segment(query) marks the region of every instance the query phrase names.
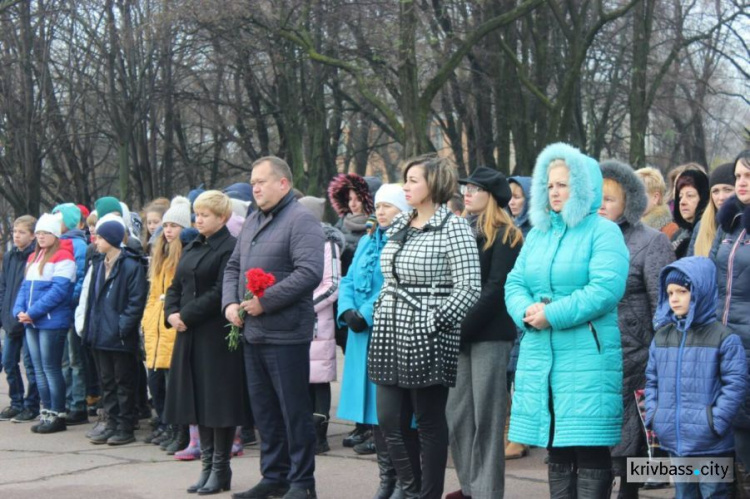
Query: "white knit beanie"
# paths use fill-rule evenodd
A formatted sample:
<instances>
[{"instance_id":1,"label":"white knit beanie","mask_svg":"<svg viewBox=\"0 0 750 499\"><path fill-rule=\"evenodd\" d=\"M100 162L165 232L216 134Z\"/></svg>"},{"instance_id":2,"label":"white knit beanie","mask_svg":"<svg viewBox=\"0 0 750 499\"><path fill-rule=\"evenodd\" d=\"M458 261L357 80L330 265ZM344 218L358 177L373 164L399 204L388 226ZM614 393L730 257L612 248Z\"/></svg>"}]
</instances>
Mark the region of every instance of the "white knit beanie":
<instances>
[{"instance_id":1,"label":"white knit beanie","mask_svg":"<svg viewBox=\"0 0 750 499\"><path fill-rule=\"evenodd\" d=\"M109 213L98 220L95 229L95 231L103 224L110 221L115 221L119 223L127 230L127 226L125 222L122 217L114 213Z\"/></svg>"},{"instance_id":2,"label":"white knit beanie","mask_svg":"<svg viewBox=\"0 0 750 499\"><path fill-rule=\"evenodd\" d=\"M375 195L374 203L377 208L378 203L387 203L392 205L404 212L411 211L412 208L407 203L402 185L396 184L383 184L378 190Z\"/></svg>"},{"instance_id":3,"label":"white knit beanie","mask_svg":"<svg viewBox=\"0 0 750 499\"><path fill-rule=\"evenodd\" d=\"M191 226L191 203L186 197L180 196L176 196L171 202L170 208L167 210L162 218L162 224L167 223L173 223L180 226L180 227L187 228Z\"/></svg>"},{"instance_id":4,"label":"white knit beanie","mask_svg":"<svg viewBox=\"0 0 750 499\"><path fill-rule=\"evenodd\" d=\"M54 214L44 213L38 220L35 227L35 232L47 232L54 235L58 238L61 236L63 219L61 214Z\"/></svg>"}]
</instances>

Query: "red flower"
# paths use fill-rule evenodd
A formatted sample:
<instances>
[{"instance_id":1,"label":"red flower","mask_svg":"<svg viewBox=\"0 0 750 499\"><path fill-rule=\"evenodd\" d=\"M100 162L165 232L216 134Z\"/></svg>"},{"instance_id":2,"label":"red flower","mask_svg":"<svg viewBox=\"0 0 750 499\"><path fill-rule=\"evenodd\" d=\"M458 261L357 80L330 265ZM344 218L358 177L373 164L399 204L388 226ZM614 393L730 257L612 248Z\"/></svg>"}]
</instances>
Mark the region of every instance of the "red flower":
<instances>
[{"instance_id":1,"label":"red flower","mask_svg":"<svg viewBox=\"0 0 750 499\"><path fill-rule=\"evenodd\" d=\"M259 268L252 268L245 273L246 283L246 289L254 296L259 298L263 297L266 289L275 283L275 279L274 275L266 272Z\"/></svg>"}]
</instances>

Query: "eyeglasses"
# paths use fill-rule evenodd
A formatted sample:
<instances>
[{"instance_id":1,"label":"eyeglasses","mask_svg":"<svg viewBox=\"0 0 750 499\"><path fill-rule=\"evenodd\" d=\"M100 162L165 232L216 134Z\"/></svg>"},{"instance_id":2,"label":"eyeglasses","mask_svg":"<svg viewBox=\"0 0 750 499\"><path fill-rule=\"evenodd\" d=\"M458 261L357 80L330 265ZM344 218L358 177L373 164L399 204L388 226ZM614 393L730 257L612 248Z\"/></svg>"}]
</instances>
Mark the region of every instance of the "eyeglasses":
<instances>
[{"instance_id":1,"label":"eyeglasses","mask_svg":"<svg viewBox=\"0 0 750 499\"><path fill-rule=\"evenodd\" d=\"M480 192L484 192L484 189L476 185L472 184L461 184L459 190L462 195L471 194L475 194Z\"/></svg>"}]
</instances>

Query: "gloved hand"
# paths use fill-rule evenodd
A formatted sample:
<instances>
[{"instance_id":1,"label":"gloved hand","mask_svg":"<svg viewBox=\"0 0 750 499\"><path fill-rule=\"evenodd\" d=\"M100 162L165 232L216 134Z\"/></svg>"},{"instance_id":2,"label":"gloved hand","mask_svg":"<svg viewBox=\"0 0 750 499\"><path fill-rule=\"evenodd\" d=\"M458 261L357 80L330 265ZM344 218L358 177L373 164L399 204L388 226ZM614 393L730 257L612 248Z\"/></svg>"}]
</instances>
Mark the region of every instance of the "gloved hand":
<instances>
[{"instance_id":1,"label":"gloved hand","mask_svg":"<svg viewBox=\"0 0 750 499\"><path fill-rule=\"evenodd\" d=\"M351 330L357 333L366 331L369 327L366 321L359 311L354 309L350 309L343 312L342 317L343 320L348 326Z\"/></svg>"}]
</instances>

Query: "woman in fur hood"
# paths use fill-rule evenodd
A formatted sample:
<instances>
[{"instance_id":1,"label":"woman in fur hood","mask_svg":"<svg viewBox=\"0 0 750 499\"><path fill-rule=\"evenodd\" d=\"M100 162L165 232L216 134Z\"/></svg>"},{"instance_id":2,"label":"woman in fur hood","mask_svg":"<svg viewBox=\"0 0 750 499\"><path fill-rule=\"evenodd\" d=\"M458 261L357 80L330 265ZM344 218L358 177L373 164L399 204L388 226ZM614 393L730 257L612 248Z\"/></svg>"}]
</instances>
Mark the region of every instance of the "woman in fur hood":
<instances>
[{"instance_id":1,"label":"woman in fur hood","mask_svg":"<svg viewBox=\"0 0 750 499\"><path fill-rule=\"evenodd\" d=\"M659 277L661 269L674 261L675 257L668 238L665 234L645 225L641 220L648 202L644 185L630 166L615 160L608 160L600 163L603 179L603 200L598 214L618 224L621 230L630 254L630 260L625 295L618 305L618 324L621 335L623 362L623 412L622 441L611 449L615 474L624 478L626 467L626 457L646 457L646 442L635 397L633 391L645 388L645 370L648 362L649 348L654 332L651 321L659 301ZM620 498L638 498L638 484L620 483Z\"/></svg>"}]
</instances>

